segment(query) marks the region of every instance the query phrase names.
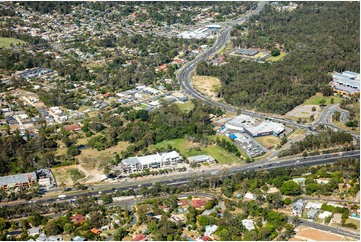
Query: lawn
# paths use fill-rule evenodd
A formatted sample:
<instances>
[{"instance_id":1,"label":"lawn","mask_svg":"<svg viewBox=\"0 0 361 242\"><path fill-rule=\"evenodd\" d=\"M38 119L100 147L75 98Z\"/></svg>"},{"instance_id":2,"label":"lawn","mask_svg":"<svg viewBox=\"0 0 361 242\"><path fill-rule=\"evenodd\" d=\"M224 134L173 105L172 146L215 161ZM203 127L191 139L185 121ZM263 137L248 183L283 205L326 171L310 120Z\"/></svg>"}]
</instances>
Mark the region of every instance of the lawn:
<instances>
[{"instance_id":1,"label":"lawn","mask_svg":"<svg viewBox=\"0 0 361 242\"><path fill-rule=\"evenodd\" d=\"M156 147L159 148L165 148L169 145L179 150L180 154L185 157L205 154L211 156L215 159L220 163L225 164L230 164L234 162L240 162L241 160L240 158L218 146L214 145L209 145L205 147L201 147L200 143L195 143L187 140L183 138L184 139L176 139L163 141L155 145L149 146L149 151L153 151Z\"/></svg>"},{"instance_id":2,"label":"lawn","mask_svg":"<svg viewBox=\"0 0 361 242\"><path fill-rule=\"evenodd\" d=\"M182 103L178 102L176 103L180 110L187 112L191 111L194 107L194 106L193 102L189 101Z\"/></svg>"},{"instance_id":3,"label":"lawn","mask_svg":"<svg viewBox=\"0 0 361 242\"><path fill-rule=\"evenodd\" d=\"M268 61L273 62L278 61L285 57L287 54L285 52L281 52L280 55L276 56L272 56L266 59Z\"/></svg>"},{"instance_id":4,"label":"lawn","mask_svg":"<svg viewBox=\"0 0 361 242\"><path fill-rule=\"evenodd\" d=\"M142 103L138 106L142 109L145 109L149 107L149 106L143 103Z\"/></svg>"},{"instance_id":5,"label":"lawn","mask_svg":"<svg viewBox=\"0 0 361 242\"><path fill-rule=\"evenodd\" d=\"M304 101L303 105L319 105L321 100L323 99L327 100L326 101L325 105L327 105L331 104L331 100L332 98L334 99L334 103L339 103L344 99L342 98L337 96L333 96L325 97L321 94L316 94L316 95L311 97L308 99Z\"/></svg>"},{"instance_id":6,"label":"lawn","mask_svg":"<svg viewBox=\"0 0 361 242\"><path fill-rule=\"evenodd\" d=\"M348 218L347 220L346 218L346 223L351 223L356 225L357 227L357 231L360 231L360 220L359 220L352 218Z\"/></svg>"},{"instance_id":7,"label":"lawn","mask_svg":"<svg viewBox=\"0 0 361 242\"><path fill-rule=\"evenodd\" d=\"M276 145L280 144L280 140L279 138L272 135L267 135L269 136L264 136L255 138L256 140L264 146L266 147L271 146L278 146Z\"/></svg>"},{"instance_id":8,"label":"lawn","mask_svg":"<svg viewBox=\"0 0 361 242\"><path fill-rule=\"evenodd\" d=\"M27 43L23 41L18 39L10 38L6 38L0 37L0 48L9 48L10 46L10 44L16 45L19 44L23 44Z\"/></svg>"}]
</instances>

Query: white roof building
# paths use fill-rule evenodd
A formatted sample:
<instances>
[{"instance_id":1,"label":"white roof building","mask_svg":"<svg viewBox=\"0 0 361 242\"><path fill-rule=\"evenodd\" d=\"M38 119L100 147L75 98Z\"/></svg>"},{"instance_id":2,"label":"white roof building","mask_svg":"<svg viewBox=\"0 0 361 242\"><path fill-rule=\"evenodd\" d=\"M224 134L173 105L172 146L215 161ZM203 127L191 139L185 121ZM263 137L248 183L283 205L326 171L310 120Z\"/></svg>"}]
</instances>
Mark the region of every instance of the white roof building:
<instances>
[{"instance_id":1,"label":"white roof building","mask_svg":"<svg viewBox=\"0 0 361 242\"><path fill-rule=\"evenodd\" d=\"M248 219L244 219L243 221L242 219L242 224L248 231L249 229L249 231L254 229L255 227L254 228L254 224L253 220Z\"/></svg>"},{"instance_id":2,"label":"white roof building","mask_svg":"<svg viewBox=\"0 0 361 242\"><path fill-rule=\"evenodd\" d=\"M171 165L175 165L179 162L183 161L183 157L177 152L176 151L172 151L172 152L163 153L159 153L151 155L144 156L138 157L132 157L125 159L121 161L124 166L124 171L129 172L139 171L150 168L157 168Z\"/></svg>"},{"instance_id":3,"label":"white roof building","mask_svg":"<svg viewBox=\"0 0 361 242\"><path fill-rule=\"evenodd\" d=\"M217 225L214 225L210 226L206 226L205 229L206 230L204 234L206 236L211 236L218 228L218 226Z\"/></svg>"},{"instance_id":4,"label":"white roof building","mask_svg":"<svg viewBox=\"0 0 361 242\"><path fill-rule=\"evenodd\" d=\"M321 209L323 203L317 202L308 202L305 207L305 209Z\"/></svg>"},{"instance_id":5,"label":"white roof building","mask_svg":"<svg viewBox=\"0 0 361 242\"><path fill-rule=\"evenodd\" d=\"M248 192L244 195L244 199L256 200L255 195L250 192Z\"/></svg>"},{"instance_id":6,"label":"white roof building","mask_svg":"<svg viewBox=\"0 0 361 242\"><path fill-rule=\"evenodd\" d=\"M326 211L322 212L324 213L319 214L318 218L319 217L321 219L326 219L324 218L328 217L332 215L332 212Z\"/></svg>"}]
</instances>

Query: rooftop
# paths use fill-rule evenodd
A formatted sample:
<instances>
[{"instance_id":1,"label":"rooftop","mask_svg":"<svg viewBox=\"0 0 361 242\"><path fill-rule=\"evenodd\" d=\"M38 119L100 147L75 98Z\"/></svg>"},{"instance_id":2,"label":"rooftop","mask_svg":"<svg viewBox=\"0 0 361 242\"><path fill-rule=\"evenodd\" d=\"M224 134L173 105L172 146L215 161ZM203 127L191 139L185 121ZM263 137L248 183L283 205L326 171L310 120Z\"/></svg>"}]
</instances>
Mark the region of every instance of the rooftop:
<instances>
[{"instance_id":1,"label":"rooftop","mask_svg":"<svg viewBox=\"0 0 361 242\"><path fill-rule=\"evenodd\" d=\"M29 182L36 179L36 174L35 172L31 172L29 173L25 173L12 175L0 177L0 186L8 185L10 186L15 184L16 183L24 183Z\"/></svg>"}]
</instances>

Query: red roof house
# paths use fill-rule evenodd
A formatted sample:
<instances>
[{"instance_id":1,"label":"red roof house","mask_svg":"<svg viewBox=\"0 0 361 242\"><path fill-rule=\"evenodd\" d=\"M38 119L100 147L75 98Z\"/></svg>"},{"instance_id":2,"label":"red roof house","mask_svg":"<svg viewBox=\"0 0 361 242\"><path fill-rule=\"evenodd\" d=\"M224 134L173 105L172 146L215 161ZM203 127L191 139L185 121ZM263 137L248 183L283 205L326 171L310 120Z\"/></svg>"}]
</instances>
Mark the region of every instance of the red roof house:
<instances>
[{"instance_id":1,"label":"red roof house","mask_svg":"<svg viewBox=\"0 0 361 242\"><path fill-rule=\"evenodd\" d=\"M205 206L206 202L206 201L198 199L193 199L192 202L192 206L197 209L198 209Z\"/></svg>"},{"instance_id":2,"label":"red roof house","mask_svg":"<svg viewBox=\"0 0 361 242\"><path fill-rule=\"evenodd\" d=\"M95 228L94 228L90 230L91 232L97 235L98 235L102 232L101 231Z\"/></svg>"},{"instance_id":3,"label":"red roof house","mask_svg":"<svg viewBox=\"0 0 361 242\"><path fill-rule=\"evenodd\" d=\"M212 239L208 236L202 236L201 239L203 241L211 241Z\"/></svg>"},{"instance_id":4,"label":"red roof house","mask_svg":"<svg viewBox=\"0 0 361 242\"><path fill-rule=\"evenodd\" d=\"M64 129L67 131L77 131L81 130L82 127L77 125L71 125L67 126L64 126Z\"/></svg>"},{"instance_id":5,"label":"red roof house","mask_svg":"<svg viewBox=\"0 0 361 242\"><path fill-rule=\"evenodd\" d=\"M143 234L136 234L132 240L133 241L147 241L146 238Z\"/></svg>"},{"instance_id":6,"label":"red roof house","mask_svg":"<svg viewBox=\"0 0 361 242\"><path fill-rule=\"evenodd\" d=\"M159 67L159 71L163 71L164 70L167 68L167 64L164 64Z\"/></svg>"},{"instance_id":7,"label":"red roof house","mask_svg":"<svg viewBox=\"0 0 361 242\"><path fill-rule=\"evenodd\" d=\"M73 223L83 223L85 221L85 217L84 216L80 214L77 214L70 217L70 218Z\"/></svg>"},{"instance_id":8,"label":"red roof house","mask_svg":"<svg viewBox=\"0 0 361 242\"><path fill-rule=\"evenodd\" d=\"M177 204L180 206L184 207L189 205L189 204L188 200L182 199L184 200L180 200Z\"/></svg>"}]
</instances>

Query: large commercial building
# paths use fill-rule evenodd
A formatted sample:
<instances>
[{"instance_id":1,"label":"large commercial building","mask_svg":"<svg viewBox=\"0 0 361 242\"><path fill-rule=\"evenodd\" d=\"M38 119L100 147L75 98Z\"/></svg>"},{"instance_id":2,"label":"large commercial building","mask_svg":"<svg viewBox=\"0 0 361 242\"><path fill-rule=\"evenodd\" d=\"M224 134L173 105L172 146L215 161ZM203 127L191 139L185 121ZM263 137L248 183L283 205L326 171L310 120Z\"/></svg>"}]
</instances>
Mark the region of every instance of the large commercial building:
<instances>
[{"instance_id":1,"label":"large commercial building","mask_svg":"<svg viewBox=\"0 0 361 242\"><path fill-rule=\"evenodd\" d=\"M257 137L261 136L270 135L278 136L285 130L285 126L283 124L271 122L272 121L266 121L258 122L253 118L252 117L247 115L242 114L227 122L225 125L228 129L235 130L249 134L252 137Z\"/></svg>"},{"instance_id":2,"label":"large commercial building","mask_svg":"<svg viewBox=\"0 0 361 242\"><path fill-rule=\"evenodd\" d=\"M37 177L35 172L29 172L31 173L27 173L12 175L0 177L0 186L5 190L9 189L10 188L22 188L20 187L26 188L30 188L32 184L33 184L37 181Z\"/></svg>"},{"instance_id":3,"label":"large commercial building","mask_svg":"<svg viewBox=\"0 0 361 242\"><path fill-rule=\"evenodd\" d=\"M341 73L336 73L332 75L333 79L330 83L334 91L340 94L345 95L352 95L356 94L360 92L360 73L358 73L350 71L345 71Z\"/></svg>"},{"instance_id":4,"label":"large commercial building","mask_svg":"<svg viewBox=\"0 0 361 242\"><path fill-rule=\"evenodd\" d=\"M131 173L139 171L143 171L144 169L155 168L159 168L177 164L178 163L183 161L183 157L177 152L176 151L172 151L172 152L163 153L159 153L151 155L138 157L132 157L122 160L121 162L123 165L123 171L127 173Z\"/></svg>"}]
</instances>

